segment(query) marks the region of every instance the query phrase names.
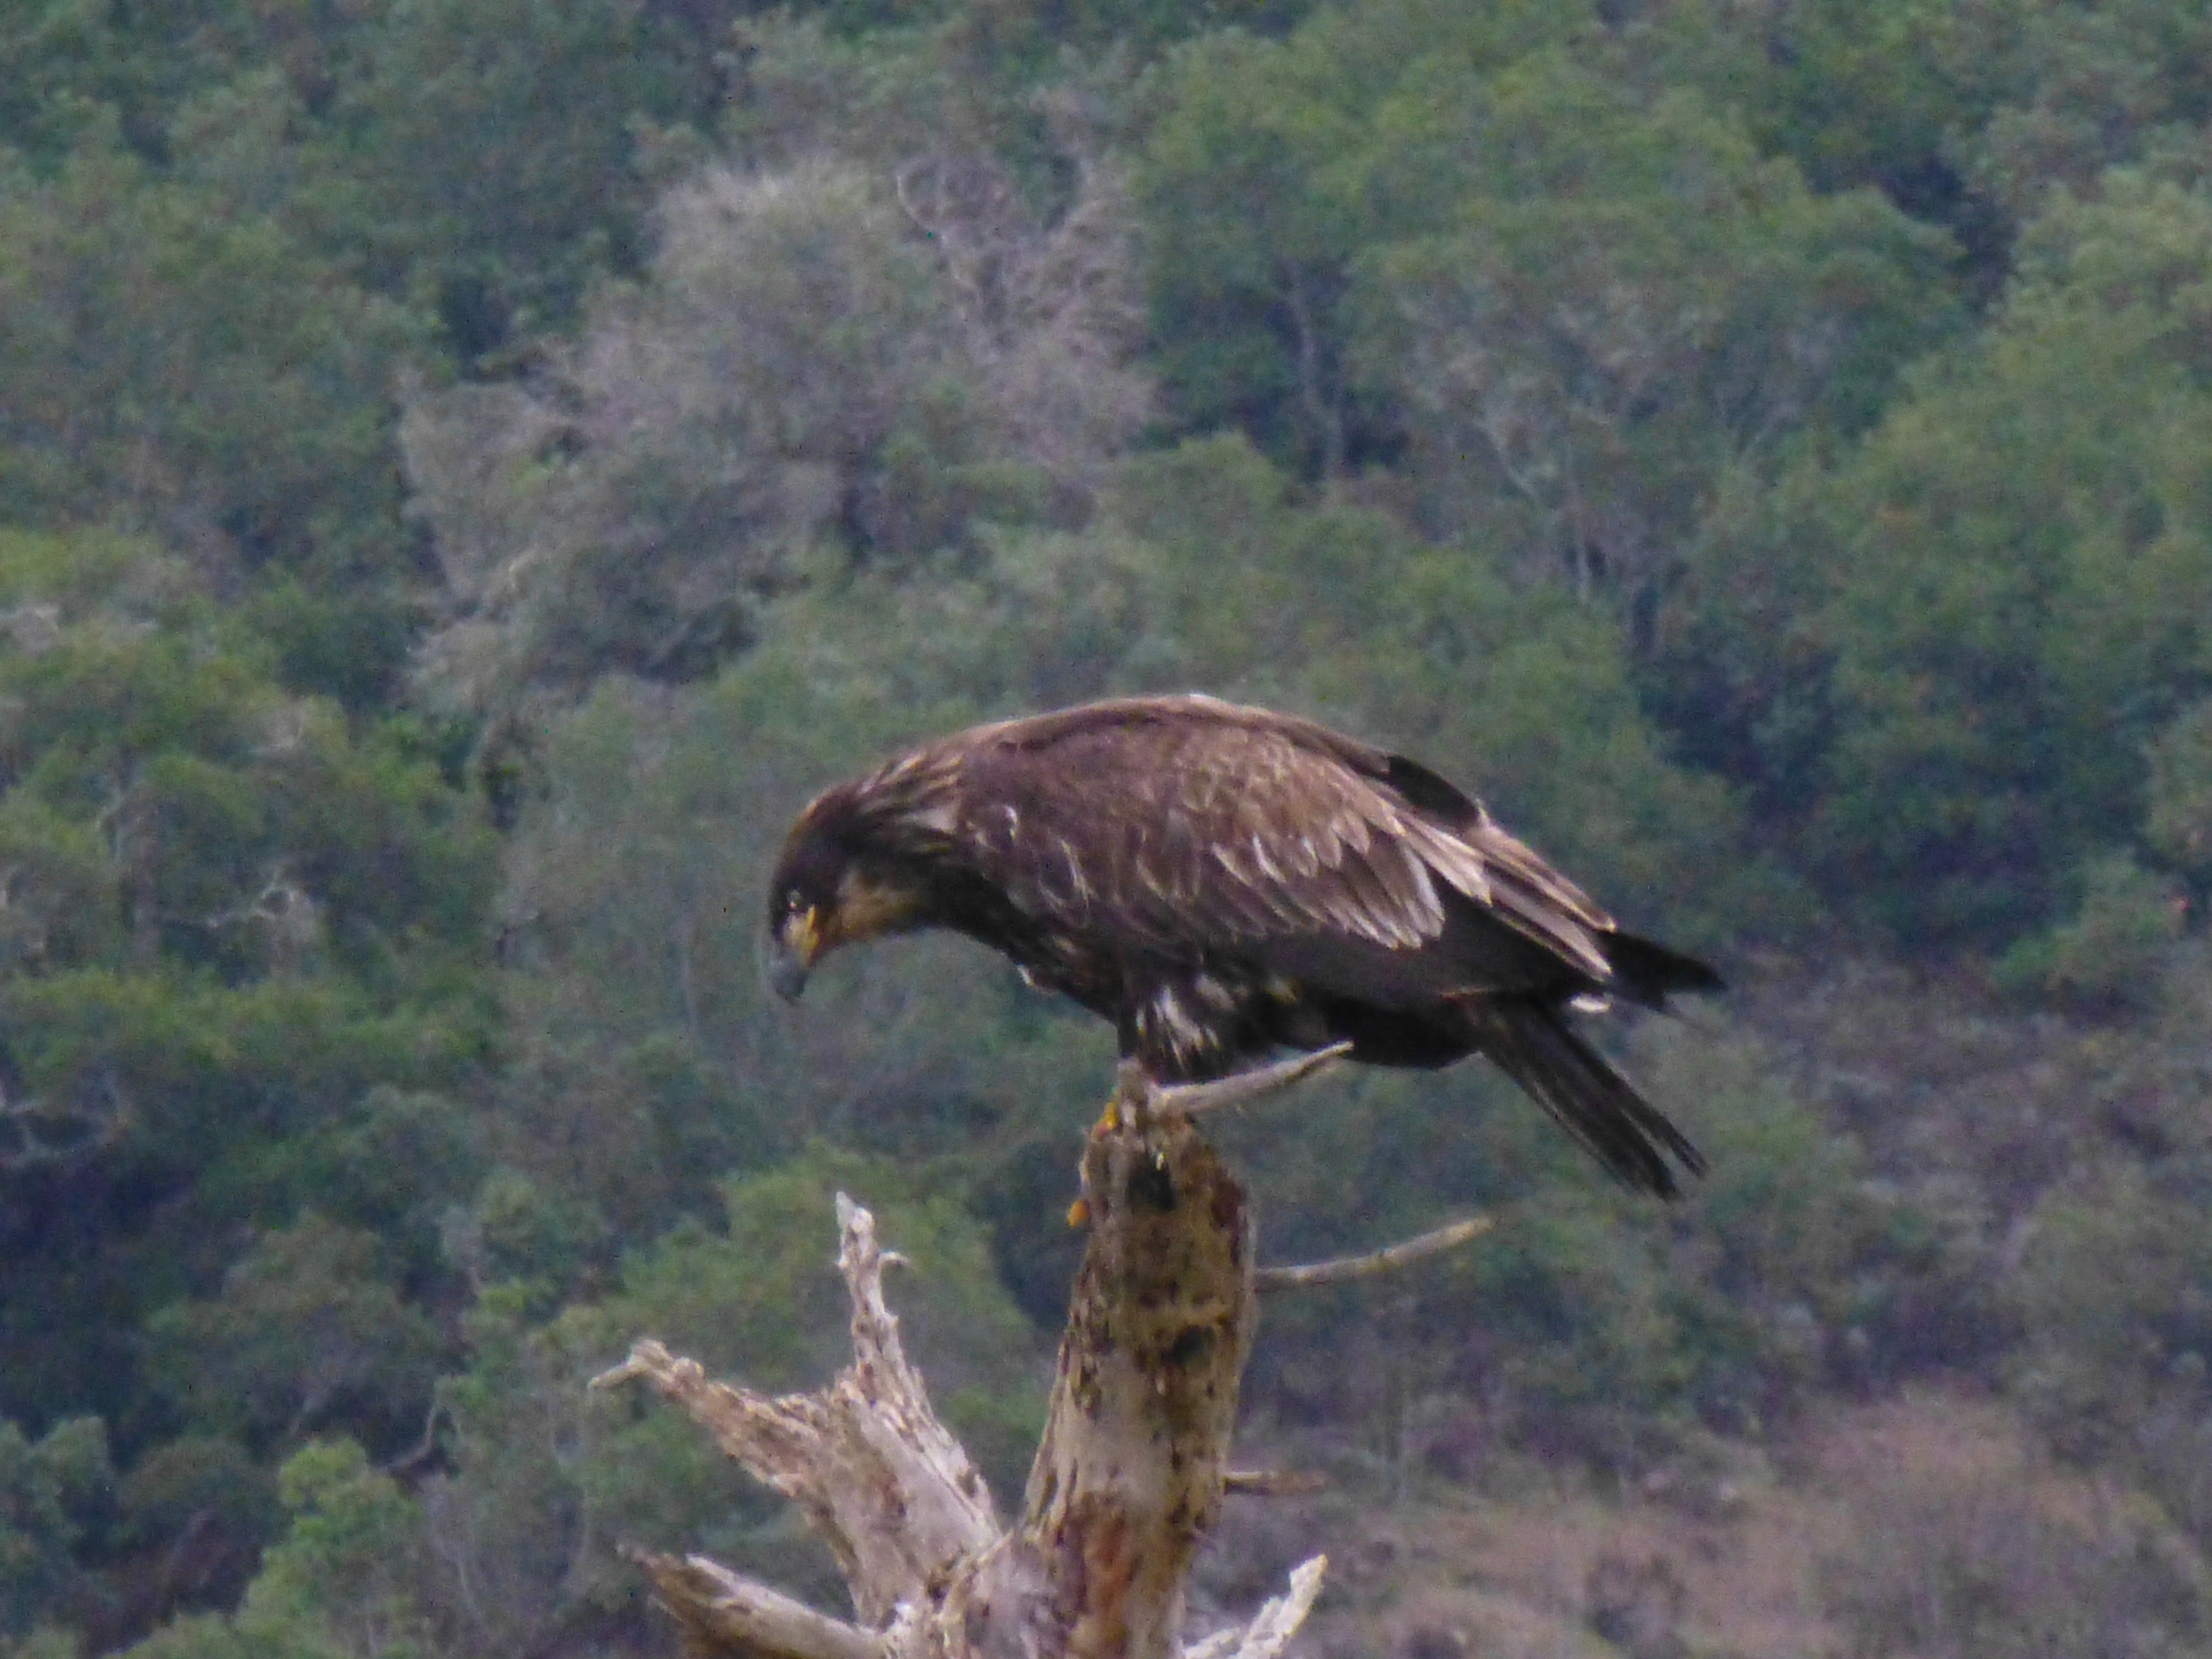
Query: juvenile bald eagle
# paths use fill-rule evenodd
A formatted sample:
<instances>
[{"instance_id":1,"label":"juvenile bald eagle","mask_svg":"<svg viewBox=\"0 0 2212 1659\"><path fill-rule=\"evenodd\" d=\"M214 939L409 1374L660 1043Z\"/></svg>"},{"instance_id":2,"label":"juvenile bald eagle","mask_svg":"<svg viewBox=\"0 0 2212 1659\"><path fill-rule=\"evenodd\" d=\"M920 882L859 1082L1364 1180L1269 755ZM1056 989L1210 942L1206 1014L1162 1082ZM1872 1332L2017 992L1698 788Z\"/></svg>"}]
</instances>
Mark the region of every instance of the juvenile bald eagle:
<instances>
[{"instance_id":1,"label":"juvenile bald eagle","mask_svg":"<svg viewBox=\"0 0 2212 1659\"><path fill-rule=\"evenodd\" d=\"M818 956L841 944L920 927L949 927L1002 951L1035 987L1060 993L1116 1024L1121 1048L1158 1081L1199 1080L1245 1067L1277 1048L1312 1049L1348 1040L1354 1058L1384 1065L1437 1067L1478 1052L1489 1056L1623 1181L1646 1193L1674 1194L1673 1162L1695 1173L1703 1163L1687 1140L1567 1024L1576 1000L1617 995L1656 1008L1671 992L1719 989L1707 966L1627 933L1459 789L1421 765L1293 717L1192 695L1117 700L974 728L920 747L815 798L795 822L772 880L769 917L775 988L795 999Z\"/></svg>"}]
</instances>

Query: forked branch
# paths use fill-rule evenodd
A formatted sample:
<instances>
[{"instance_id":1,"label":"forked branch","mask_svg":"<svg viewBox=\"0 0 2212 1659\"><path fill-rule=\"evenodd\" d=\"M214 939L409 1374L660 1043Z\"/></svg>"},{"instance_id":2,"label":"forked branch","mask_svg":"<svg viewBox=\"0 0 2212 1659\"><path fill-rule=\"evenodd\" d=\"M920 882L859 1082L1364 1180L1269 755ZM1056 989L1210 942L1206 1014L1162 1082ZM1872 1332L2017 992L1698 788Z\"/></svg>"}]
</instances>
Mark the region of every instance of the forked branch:
<instances>
[{"instance_id":1,"label":"forked branch","mask_svg":"<svg viewBox=\"0 0 2212 1659\"><path fill-rule=\"evenodd\" d=\"M627 1361L595 1380L595 1388L641 1379L685 1408L733 1458L796 1504L837 1558L862 1620L879 1628L897 1607L941 1589L961 1564L991 1548L1001 1534L987 1488L957 1442L935 1417L920 1376L911 1366L882 1292L883 1256L870 1212L840 1195L840 1264L852 1304L853 1361L825 1390L774 1399L707 1379L701 1367L649 1340L638 1343Z\"/></svg>"}]
</instances>

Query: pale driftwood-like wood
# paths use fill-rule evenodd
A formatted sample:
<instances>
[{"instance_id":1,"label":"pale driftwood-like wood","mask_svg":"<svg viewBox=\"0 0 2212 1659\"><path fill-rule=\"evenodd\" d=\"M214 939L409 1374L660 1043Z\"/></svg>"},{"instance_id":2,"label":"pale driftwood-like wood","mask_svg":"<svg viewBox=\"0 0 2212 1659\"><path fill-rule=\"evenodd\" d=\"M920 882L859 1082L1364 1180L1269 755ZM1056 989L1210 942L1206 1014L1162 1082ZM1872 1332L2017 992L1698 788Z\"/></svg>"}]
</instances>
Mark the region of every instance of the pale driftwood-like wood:
<instances>
[{"instance_id":1,"label":"pale driftwood-like wood","mask_svg":"<svg viewBox=\"0 0 2212 1659\"><path fill-rule=\"evenodd\" d=\"M1113 1110L1087 1144L1081 1171L1090 1230L1060 1351L1049 1415L1018 1524L1002 1531L982 1479L934 1415L882 1296L883 1256L869 1213L840 1196L841 1265L852 1302L853 1363L821 1392L773 1399L707 1379L697 1365L647 1340L595 1386L645 1380L701 1421L727 1453L795 1502L830 1546L850 1586L856 1621L831 1617L701 1557L637 1556L696 1655L794 1659L1277 1659L1310 1609L1325 1564L1317 1556L1248 1623L1184 1647L1184 1593L1194 1554L1221 1507L1240 1382L1256 1325L1253 1225L1244 1192L1193 1125L1195 1116L1286 1087L1329 1062L1329 1056L1220 1084L1158 1091L1125 1067Z\"/></svg>"},{"instance_id":2,"label":"pale driftwood-like wood","mask_svg":"<svg viewBox=\"0 0 2212 1659\"><path fill-rule=\"evenodd\" d=\"M1474 1217L1457 1221L1375 1251L1311 1263L1261 1268L1256 1271L1256 1287L1262 1291L1320 1286L1374 1276L1404 1267L1463 1244L1490 1231L1494 1224L1489 1217Z\"/></svg>"},{"instance_id":3,"label":"pale driftwood-like wood","mask_svg":"<svg viewBox=\"0 0 2212 1659\"><path fill-rule=\"evenodd\" d=\"M1277 1659L1303 1622L1319 1592L1325 1567L1325 1557L1316 1556L1293 1571L1289 1590L1282 1596L1271 1599L1247 1625L1218 1632L1186 1650L1186 1659Z\"/></svg>"},{"instance_id":4,"label":"pale driftwood-like wood","mask_svg":"<svg viewBox=\"0 0 2212 1659\"><path fill-rule=\"evenodd\" d=\"M1194 1119L1219 1110L1250 1103L1328 1070L1353 1049L1350 1042L1340 1042L1325 1048L1301 1055L1208 1083L1174 1086L1151 1090L1150 1098L1156 1110L1163 1116L1177 1113ZM1124 1093L1129 1087L1125 1071Z\"/></svg>"},{"instance_id":5,"label":"pale driftwood-like wood","mask_svg":"<svg viewBox=\"0 0 2212 1659\"><path fill-rule=\"evenodd\" d=\"M791 1659L885 1659L887 1645L884 1636L822 1614L775 1590L744 1578L703 1556L677 1557L637 1551L634 1557L648 1574L684 1630L688 1648L706 1655L731 1651L789 1655Z\"/></svg>"},{"instance_id":6,"label":"pale driftwood-like wood","mask_svg":"<svg viewBox=\"0 0 2212 1659\"><path fill-rule=\"evenodd\" d=\"M709 1379L695 1361L676 1358L655 1340L639 1343L627 1361L597 1380L597 1387L642 1378L684 1408L710 1431L726 1453L796 1503L836 1556L863 1621L879 1627L899 1604L941 1591L957 1567L987 1549L1000 1535L990 1494L958 1443L935 1417L921 1379L909 1363L882 1292L882 1256L869 1213L840 1195L841 1267L851 1297L854 1361L820 1393L772 1398Z\"/></svg>"}]
</instances>

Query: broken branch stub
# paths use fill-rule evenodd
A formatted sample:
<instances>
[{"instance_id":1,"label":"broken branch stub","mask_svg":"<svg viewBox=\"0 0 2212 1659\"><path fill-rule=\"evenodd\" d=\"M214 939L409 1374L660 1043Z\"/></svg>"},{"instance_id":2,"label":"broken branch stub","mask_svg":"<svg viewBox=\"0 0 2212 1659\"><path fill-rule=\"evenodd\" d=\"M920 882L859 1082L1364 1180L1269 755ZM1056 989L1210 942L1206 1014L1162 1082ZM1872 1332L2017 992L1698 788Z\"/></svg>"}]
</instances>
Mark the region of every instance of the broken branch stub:
<instances>
[{"instance_id":1,"label":"broken branch stub","mask_svg":"<svg viewBox=\"0 0 2212 1659\"><path fill-rule=\"evenodd\" d=\"M706 1379L697 1365L646 1340L595 1386L645 1379L703 1422L727 1453L795 1502L828 1543L849 1584L857 1622L831 1617L698 1556L637 1555L697 1655L756 1655L775 1659L1183 1659L1184 1589L1196 1547L1220 1509L1240 1382L1256 1325L1252 1224L1244 1193L1191 1121L1230 1094L1240 1103L1314 1070L1297 1065L1263 1080L1160 1092L1125 1069L1114 1116L1087 1142L1081 1169L1091 1221L1044 1432L1018 1525L1002 1532L981 1479L933 1413L882 1295L882 1256L869 1213L840 1196L841 1265L852 1302L853 1363L825 1390L774 1399ZM1216 1634L1194 1651L1212 1659L1274 1659L1318 1593L1323 1562L1316 1557L1248 1625Z\"/></svg>"}]
</instances>

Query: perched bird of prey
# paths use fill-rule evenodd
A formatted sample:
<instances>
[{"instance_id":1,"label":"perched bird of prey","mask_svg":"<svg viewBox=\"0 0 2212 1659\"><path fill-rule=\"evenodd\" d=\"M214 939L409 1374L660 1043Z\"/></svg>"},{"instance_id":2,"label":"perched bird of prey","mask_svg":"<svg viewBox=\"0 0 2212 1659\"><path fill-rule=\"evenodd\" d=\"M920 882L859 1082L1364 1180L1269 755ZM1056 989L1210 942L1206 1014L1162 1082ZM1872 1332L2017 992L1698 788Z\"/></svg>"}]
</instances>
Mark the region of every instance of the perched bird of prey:
<instances>
[{"instance_id":1,"label":"perched bird of prey","mask_svg":"<svg viewBox=\"0 0 2212 1659\"><path fill-rule=\"evenodd\" d=\"M1348 1040L1355 1060L1433 1068L1479 1052L1495 1063L1624 1183L1662 1196L1677 1191L1673 1164L1701 1172L1697 1151L1568 1022L1578 1002L1616 995L1655 1008L1672 992L1721 988L1706 965L1628 933L1467 795L1427 768L1302 719L1199 695L1125 698L972 728L918 748L814 798L795 819L772 883L769 918L774 987L794 1000L818 957L839 946L893 932L949 927L1006 954L1033 986L1063 994L1115 1024L1122 1049L1158 1082L1198 1080L1243 1069L1279 1048L1313 1049Z\"/></svg>"}]
</instances>

